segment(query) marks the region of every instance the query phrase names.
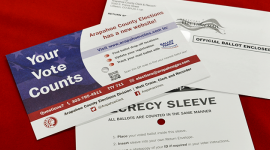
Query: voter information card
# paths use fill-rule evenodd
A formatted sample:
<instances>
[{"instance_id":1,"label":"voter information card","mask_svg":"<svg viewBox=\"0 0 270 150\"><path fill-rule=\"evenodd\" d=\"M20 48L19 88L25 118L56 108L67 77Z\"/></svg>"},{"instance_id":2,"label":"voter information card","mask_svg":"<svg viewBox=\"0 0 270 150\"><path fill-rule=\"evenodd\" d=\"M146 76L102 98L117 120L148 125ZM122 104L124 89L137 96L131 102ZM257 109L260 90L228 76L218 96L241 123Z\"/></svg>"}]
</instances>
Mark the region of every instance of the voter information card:
<instances>
[{"instance_id":1,"label":"voter information card","mask_svg":"<svg viewBox=\"0 0 270 150\"><path fill-rule=\"evenodd\" d=\"M22 99L24 105L37 139L39 139L66 129L102 116L115 110L152 97L170 90L177 87L175 83L185 85L208 77L208 74L199 59L190 47L178 29L177 26L167 11L163 9L156 9L154 10L140 13L105 24L99 25L89 28L22 50L6 56Z\"/></svg>"},{"instance_id":2,"label":"voter information card","mask_svg":"<svg viewBox=\"0 0 270 150\"><path fill-rule=\"evenodd\" d=\"M141 12L165 5L170 12L178 26L188 40L211 75L211 77L196 83L189 85L194 87L218 91L238 94L270 99L270 81L269 77L270 73L270 69L268 65L270 62L270 49L269 40L270 30L267 30L270 23L270 13L268 12L246 9L225 6L185 1L180 1L150 0L108 0L104 12L102 22L106 22L116 18L127 16L136 12Z\"/></svg>"},{"instance_id":3,"label":"voter information card","mask_svg":"<svg viewBox=\"0 0 270 150\"><path fill-rule=\"evenodd\" d=\"M250 135L240 101L238 95L214 92L203 90L191 90L184 87L183 91L176 91L150 101L142 103L137 103L113 112L112 115L106 117L84 125L76 126L76 150L82 150L96 149L125 150L206 150L254 150L253 144Z\"/></svg>"}]
</instances>

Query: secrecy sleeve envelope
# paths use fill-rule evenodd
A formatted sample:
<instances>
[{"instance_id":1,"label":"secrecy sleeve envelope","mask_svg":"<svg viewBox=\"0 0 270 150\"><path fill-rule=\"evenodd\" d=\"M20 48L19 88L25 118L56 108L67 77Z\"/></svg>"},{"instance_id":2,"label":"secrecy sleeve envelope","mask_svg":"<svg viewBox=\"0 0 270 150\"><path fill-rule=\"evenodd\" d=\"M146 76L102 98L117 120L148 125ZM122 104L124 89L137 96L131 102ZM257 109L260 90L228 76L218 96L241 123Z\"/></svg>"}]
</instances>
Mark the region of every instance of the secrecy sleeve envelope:
<instances>
[{"instance_id":1,"label":"secrecy sleeve envelope","mask_svg":"<svg viewBox=\"0 0 270 150\"><path fill-rule=\"evenodd\" d=\"M37 139L39 139L76 125L95 119L112 111L126 106L132 103L142 101L172 89L176 87L175 82L186 84L208 77L208 74L199 59L190 47L178 29L176 24L166 10L157 9L137 14L105 24L99 25L61 37L39 45L22 50L6 56L12 72Z\"/></svg>"},{"instance_id":2,"label":"secrecy sleeve envelope","mask_svg":"<svg viewBox=\"0 0 270 150\"><path fill-rule=\"evenodd\" d=\"M117 1L112 0L108 0L103 16L102 22L122 16L125 16L137 12L145 11L158 6L166 6L172 15L179 28L183 31L188 32L187 37L191 37L189 39L192 46L212 76L205 80L189 85L190 86L206 89L245 95L270 99L270 68L268 64L270 64L270 46L269 41L270 30L267 29L270 24L270 19L269 12L258 11L231 7L208 4L184 1L177 1L179 2L169 1L169 2L161 0L154 1L150 0L133 0L125 1L121 0Z\"/></svg>"},{"instance_id":3,"label":"secrecy sleeve envelope","mask_svg":"<svg viewBox=\"0 0 270 150\"><path fill-rule=\"evenodd\" d=\"M179 149L184 150L207 150L211 149L222 150L254 150L252 142L241 105L238 95L214 92L203 90L192 90L184 89L186 92L177 91L167 94L148 102L142 103L137 103L116 111L111 115L93 122L76 127L76 149L81 150L96 149L101 150L105 149L118 150L175 150Z\"/></svg>"}]
</instances>

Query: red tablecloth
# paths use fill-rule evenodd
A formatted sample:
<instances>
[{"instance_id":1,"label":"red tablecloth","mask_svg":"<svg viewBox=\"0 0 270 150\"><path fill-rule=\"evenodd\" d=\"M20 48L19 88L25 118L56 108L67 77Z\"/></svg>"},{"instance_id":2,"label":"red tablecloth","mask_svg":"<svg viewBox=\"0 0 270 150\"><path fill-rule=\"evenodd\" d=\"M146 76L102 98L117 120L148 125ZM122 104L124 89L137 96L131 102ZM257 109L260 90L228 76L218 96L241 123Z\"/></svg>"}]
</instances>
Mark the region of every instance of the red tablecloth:
<instances>
[{"instance_id":1,"label":"red tablecloth","mask_svg":"<svg viewBox=\"0 0 270 150\"><path fill-rule=\"evenodd\" d=\"M103 12L105 6L106 0L78 0L74 1L60 0L47 0L43 1L33 0L26 0L22 1L14 0L0 0L0 46L0 72L1 76L0 83L0 91L1 95L0 100L0 150L16 149L39 150L50 150L52 149L75 150L75 127L38 141L36 140L18 91L7 62L5 55L9 54L13 52L57 38L100 23ZM253 97L241 96L241 100L255 148L258 150L266 150L270 149L270 101ZM201 2L239 7L266 11L270 11L270 4L268 0L197 0Z\"/></svg>"}]
</instances>

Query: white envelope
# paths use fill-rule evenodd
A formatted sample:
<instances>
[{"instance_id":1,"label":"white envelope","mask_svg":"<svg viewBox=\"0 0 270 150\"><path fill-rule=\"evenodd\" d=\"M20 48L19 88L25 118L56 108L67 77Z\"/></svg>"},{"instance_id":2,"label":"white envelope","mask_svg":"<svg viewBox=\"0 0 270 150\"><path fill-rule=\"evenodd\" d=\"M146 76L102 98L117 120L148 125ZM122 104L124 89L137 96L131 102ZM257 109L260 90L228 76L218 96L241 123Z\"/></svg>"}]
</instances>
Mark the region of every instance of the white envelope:
<instances>
[{"instance_id":1,"label":"white envelope","mask_svg":"<svg viewBox=\"0 0 270 150\"><path fill-rule=\"evenodd\" d=\"M205 90L192 90L184 88L185 92L177 91L166 94L149 102L133 104L128 107L119 110L111 115L93 122L76 127L76 150L87 150L91 149L98 150L176 150L237 150L254 150L252 142L238 95L207 91Z\"/></svg>"},{"instance_id":2,"label":"white envelope","mask_svg":"<svg viewBox=\"0 0 270 150\"><path fill-rule=\"evenodd\" d=\"M129 0L128 2L139 3L135 6L138 6L137 10L115 7L111 5L112 1L108 0L102 21L104 21L118 17L117 15L112 15L112 13L126 15L139 11L143 11L158 6L165 5L170 11L181 30L190 32L190 42L200 58L207 68L211 75L211 77L205 80L189 85L190 86L206 89L239 94L257 97L270 99L270 66L270 46L269 42L270 34L268 27L270 23L270 17L268 12L237 8L224 6L200 3L184 1L174 2L173 1L167 2L160 0L155 1L149 0L137 1L139 0Z\"/></svg>"}]
</instances>

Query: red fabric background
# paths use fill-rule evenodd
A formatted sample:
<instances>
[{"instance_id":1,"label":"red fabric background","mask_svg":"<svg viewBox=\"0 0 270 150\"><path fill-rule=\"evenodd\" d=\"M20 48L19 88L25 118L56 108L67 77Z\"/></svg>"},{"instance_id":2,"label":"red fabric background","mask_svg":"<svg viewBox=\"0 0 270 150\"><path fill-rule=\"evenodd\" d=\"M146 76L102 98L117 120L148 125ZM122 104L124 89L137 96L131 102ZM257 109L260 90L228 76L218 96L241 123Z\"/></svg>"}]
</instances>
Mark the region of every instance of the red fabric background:
<instances>
[{"instance_id":1,"label":"red fabric background","mask_svg":"<svg viewBox=\"0 0 270 150\"><path fill-rule=\"evenodd\" d=\"M48 41L49 40L75 32L84 28L99 24L105 6L106 0L78 0L74 1L62 0L45 0L47 1L27 0L22 1L16 0L0 0L0 44L1 48L0 53L0 91L1 95L0 102L0 150L19 149L38 150L59 149L72 150L76 149L75 144L75 127L38 141L36 140L14 81L5 56L6 55L19 50ZM256 150L266 150L270 149L270 118L270 101L253 97L241 96L241 100L251 134ZM260 10L270 11L270 4L268 0L196 0L202 2L231 6Z\"/></svg>"}]
</instances>

